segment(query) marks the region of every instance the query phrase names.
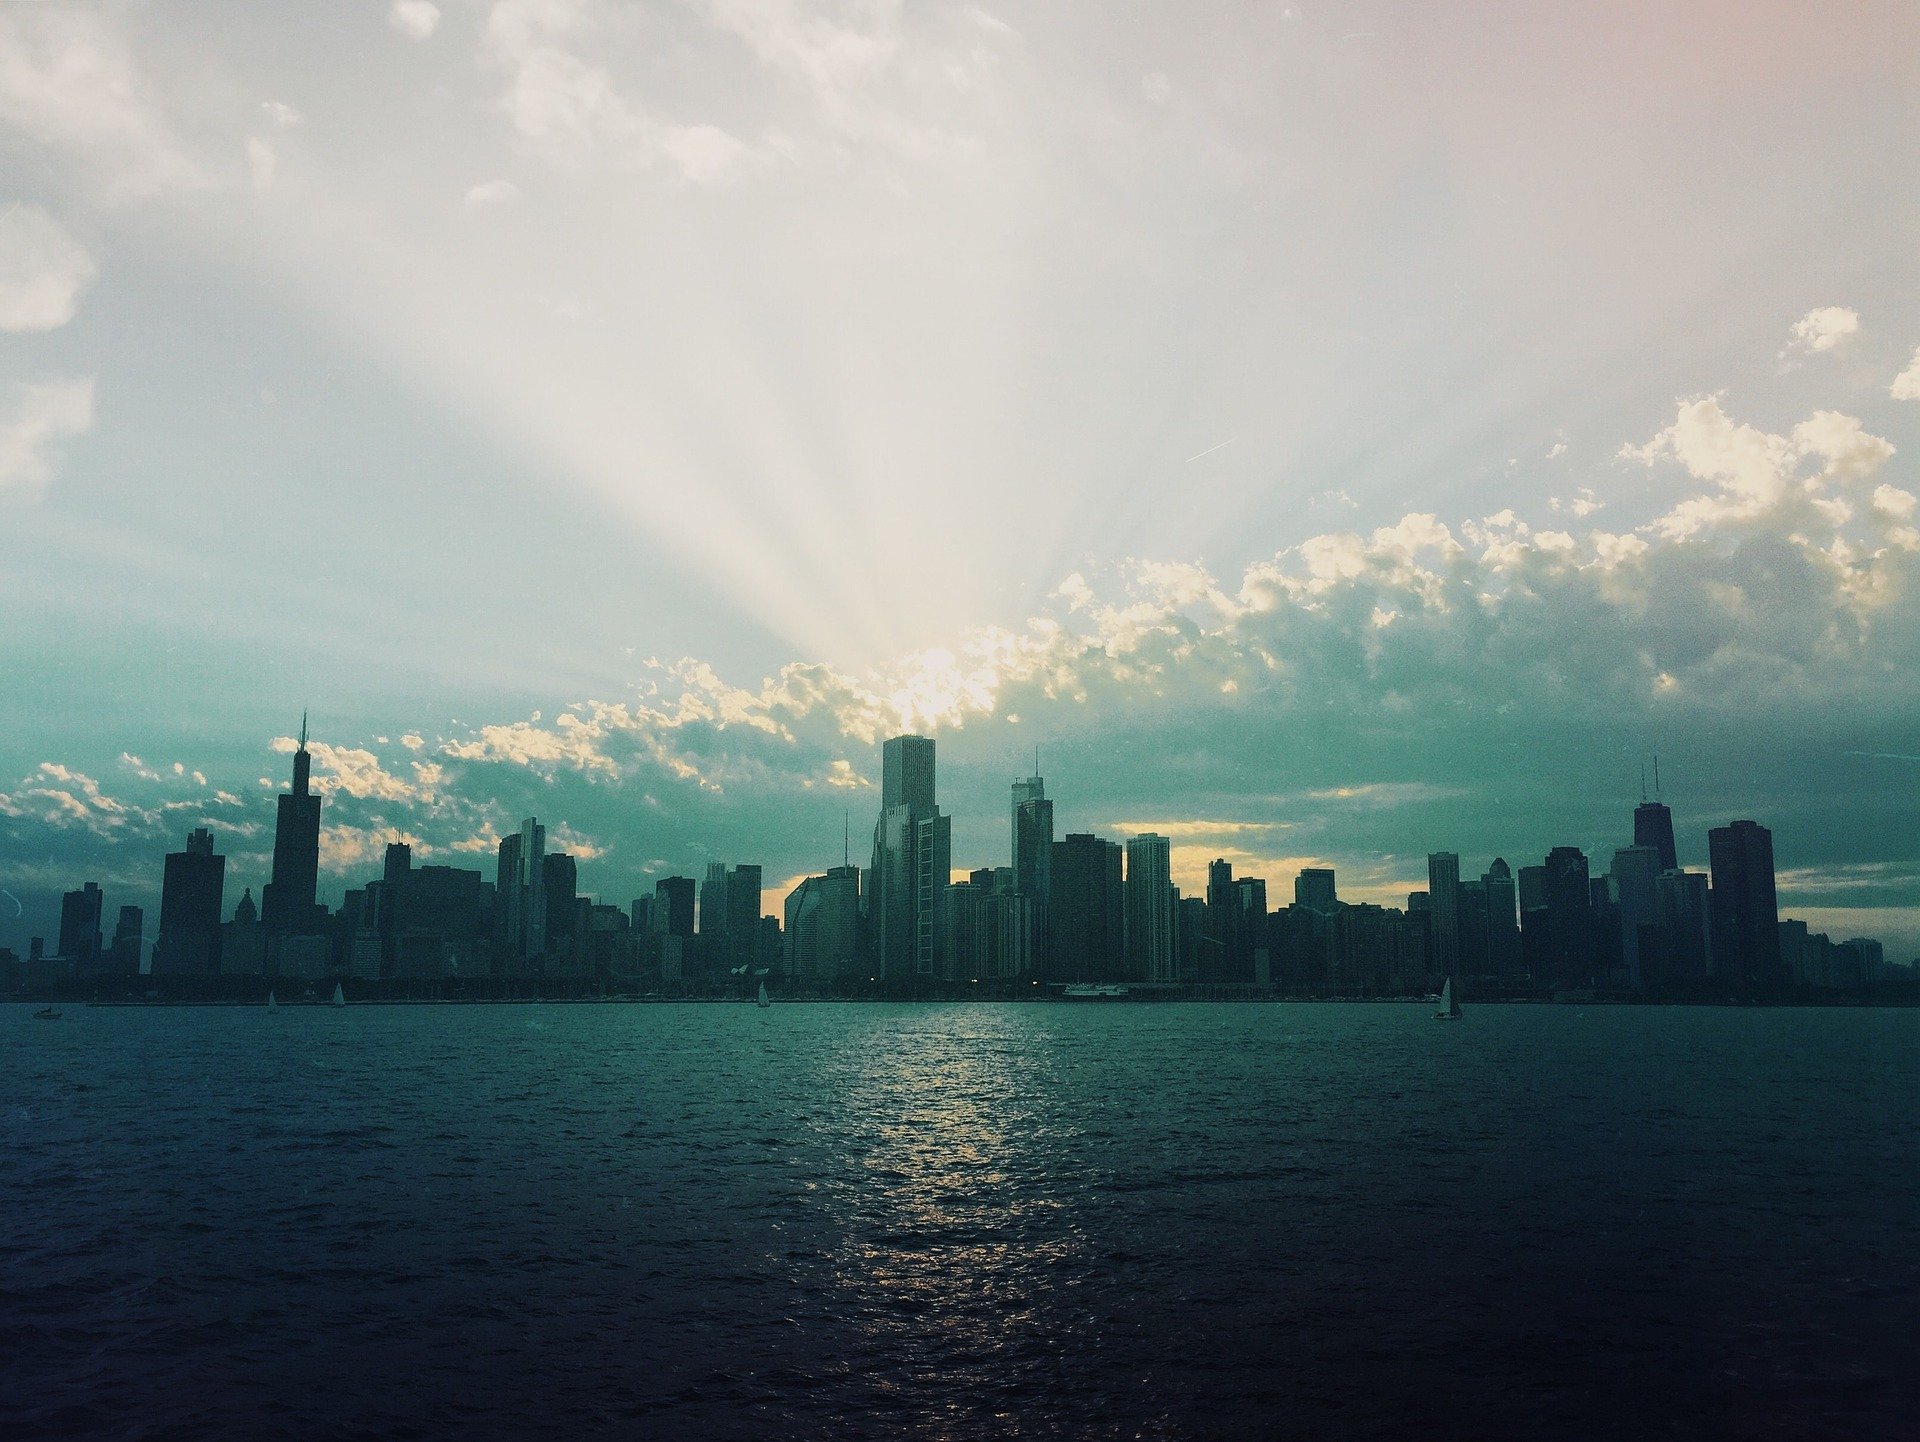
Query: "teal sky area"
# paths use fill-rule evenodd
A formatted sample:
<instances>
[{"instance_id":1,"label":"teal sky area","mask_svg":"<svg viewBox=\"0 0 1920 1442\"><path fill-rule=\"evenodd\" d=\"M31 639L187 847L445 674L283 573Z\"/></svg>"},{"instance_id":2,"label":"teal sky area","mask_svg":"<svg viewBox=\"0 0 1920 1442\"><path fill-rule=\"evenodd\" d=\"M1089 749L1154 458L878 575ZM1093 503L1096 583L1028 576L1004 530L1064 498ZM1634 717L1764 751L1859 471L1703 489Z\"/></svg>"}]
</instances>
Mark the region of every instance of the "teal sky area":
<instances>
[{"instance_id":1,"label":"teal sky area","mask_svg":"<svg viewBox=\"0 0 1920 1442\"><path fill-rule=\"evenodd\" d=\"M426 860L491 868L496 838L532 813L581 858L582 888L618 903L714 859L762 862L774 911L789 880L866 849L885 734L935 734L957 866L1005 863L1007 787L1038 746L1062 830L1167 832L1183 885L1225 855L1286 900L1300 865L1335 865L1344 895L1399 904L1443 848L1471 874L1577 843L1605 869L1656 752L1687 862L1704 866L1706 828L1746 815L1772 826L1786 912L1920 954L1920 14L1909 4L994 4L918 7L881 0L375 0L340 4L109 1L0 9L0 947L53 933L60 890L98 878L109 899L156 906L162 854L208 823L229 856L229 902L263 881L290 740L308 707L325 807L322 893L335 900L402 837Z\"/></svg>"}]
</instances>

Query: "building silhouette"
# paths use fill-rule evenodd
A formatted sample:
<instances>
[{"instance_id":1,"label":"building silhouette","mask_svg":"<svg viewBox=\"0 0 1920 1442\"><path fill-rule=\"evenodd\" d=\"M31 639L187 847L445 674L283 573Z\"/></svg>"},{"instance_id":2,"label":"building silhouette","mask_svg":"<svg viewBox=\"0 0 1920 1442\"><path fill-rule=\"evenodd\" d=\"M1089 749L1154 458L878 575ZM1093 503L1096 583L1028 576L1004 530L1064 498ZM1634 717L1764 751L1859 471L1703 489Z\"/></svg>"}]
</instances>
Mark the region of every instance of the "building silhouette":
<instances>
[{"instance_id":1,"label":"building silhouette","mask_svg":"<svg viewBox=\"0 0 1920 1442\"><path fill-rule=\"evenodd\" d=\"M940 911L951 876L951 823L935 804L935 742L929 738L904 734L887 739L883 747L881 812L875 829L868 912L874 962L878 979L896 984L937 975Z\"/></svg>"},{"instance_id":2,"label":"building silhouette","mask_svg":"<svg viewBox=\"0 0 1920 1442\"><path fill-rule=\"evenodd\" d=\"M215 853L212 832L203 826L189 833L185 850L165 856L159 927L152 958L152 972L157 975L214 973L218 968L221 918L226 858Z\"/></svg>"},{"instance_id":3,"label":"building silhouette","mask_svg":"<svg viewBox=\"0 0 1920 1442\"><path fill-rule=\"evenodd\" d=\"M1174 918L1175 894L1170 875L1170 840L1152 832L1129 837L1125 844L1124 913L1128 979L1166 985L1177 981Z\"/></svg>"},{"instance_id":4,"label":"building silhouette","mask_svg":"<svg viewBox=\"0 0 1920 1442\"><path fill-rule=\"evenodd\" d=\"M1428 856L1430 930L1429 943L1431 956L1430 971L1442 977L1451 976L1459 970L1459 902L1460 866L1458 854L1437 851Z\"/></svg>"},{"instance_id":5,"label":"building silhouette","mask_svg":"<svg viewBox=\"0 0 1920 1442\"><path fill-rule=\"evenodd\" d=\"M270 937L310 934L322 928L324 918L317 903L318 866L322 797L311 789L311 757L308 751L307 720L303 713L300 738L293 758L292 788L278 797L271 879L263 889L261 907L263 927Z\"/></svg>"},{"instance_id":6,"label":"building silhouette","mask_svg":"<svg viewBox=\"0 0 1920 1442\"><path fill-rule=\"evenodd\" d=\"M1742 990L1777 987L1787 980L1781 954L1772 837L1769 829L1750 820L1735 820L1731 825L1710 829L1710 943L1714 981Z\"/></svg>"},{"instance_id":7,"label":"building silhouette","mask_svg":"<svg viewBox=\"0 0 1920 1442\"><path fill-rule=\"evenodd\" d=\"M519 831L500 840L495 887L499 905L500 949L509 971L520 972L545 955L547 944L545 857L545 828L532 816L523 821Z\"/></svg>"},{"instance_id":8,"label":"building silhouette","mask_svg":"<svg viewBox=\"0 0 1920 1442\"><path fill-rule=\"evenodd\" d=\"M1062 982L1088 982L1118 979L1124 960L1124 912L1122 848L1115 842L1087 833L1074 833L1053 844L1051 864L1051 894L1047 911L1052 929L1045 979Z\"/></svg>"},{"instance_id":9,"label":"building silhouette","mask_svg":"<svg viewBox=\"0 0 1920 1442\"><path fill-rule=\"evenodd\" d=\"M77 974L86 975L96 972L99 968L104 948L102 931L103 909L103 894L97 882L87 882L78 890L65 892L62 901L57 954L72 964Z\"/></svg>"}]
</instances>

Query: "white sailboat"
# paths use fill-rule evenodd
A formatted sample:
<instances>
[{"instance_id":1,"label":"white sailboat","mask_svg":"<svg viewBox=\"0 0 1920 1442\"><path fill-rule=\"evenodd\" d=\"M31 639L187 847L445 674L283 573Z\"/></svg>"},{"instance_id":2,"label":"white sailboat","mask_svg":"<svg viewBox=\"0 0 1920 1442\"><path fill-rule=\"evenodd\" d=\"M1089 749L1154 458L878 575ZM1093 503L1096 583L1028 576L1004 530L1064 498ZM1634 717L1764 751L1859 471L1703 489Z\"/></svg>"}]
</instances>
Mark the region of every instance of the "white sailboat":
<instances>
[{"instance_id":1,"label":"white sailboat","mask_svg":"<svg viewBox=\"0 0 1920 1442\"><path fill-rule=\"evenodd\" d=\"M1451 976L1444 981L1440 999L1440 1006L1436 1014L1437 1019L1457 1020L1462 1018L1462 1012L1458 1001L1454 996Z\"/></svg>"},{"instance_id":2,"label":"white sailboat","mask_svg":"<svg viewBox=\"0 0 1920 1442\"><path fill-rule=\"evenodd\" d=\"M762 981L759 987L757 1002L757 1006L761 1008L766 1008L770 1006L770 998L764 981Z\"/></svg>"},{"instance_id":3,"label":"white sailboat","mask_svg":"<svg viewBox=\"0 0 1920 1442\"><path fill-rule=\"evenodd\" d=\"M270 991L266 1005L266 1009L271 1012L275 1012L279 1009L275 993Z\"/></svg>"},{"instance_id":4,"label":"white sailboat","mask_svg":"<svg viewBox=\"0 0 1920 1442\"><path fill-rule=\"evenodd\" d=\"M335 1007L344 1007L346 1003L342 984L337 982L331 1005Z\"/></svg>"}]
</instances>

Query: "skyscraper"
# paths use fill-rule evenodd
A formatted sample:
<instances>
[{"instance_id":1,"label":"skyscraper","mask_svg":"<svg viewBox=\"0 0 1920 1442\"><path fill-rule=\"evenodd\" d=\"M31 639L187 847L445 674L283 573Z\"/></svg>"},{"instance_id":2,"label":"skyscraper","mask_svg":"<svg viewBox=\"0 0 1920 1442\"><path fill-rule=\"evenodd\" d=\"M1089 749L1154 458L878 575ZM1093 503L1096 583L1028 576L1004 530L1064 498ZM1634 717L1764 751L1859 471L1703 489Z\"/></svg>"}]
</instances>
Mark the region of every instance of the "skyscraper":
<instances>
[{"instance_id":1,"label":"skyscraper","mask_svg":"<svg viewBox=\"0 0 1920 1442\"><path fill-rule=\"evenodd\" d=\"M1634 813L1633 832L1635 846L1652 848L1658 859L1658 871L1676 870L1678 866L1671 810L1660 800L1658 761L1656 756L1654 764L1654 797L1650 801L1645 794L1646 782L1644 768L1642 775L1642 798Z\"/></svg>"},{"instance_id":2,"label":"skyscraper","mask_svg":"<svg viewBox=\"0 0 1920 1442\"><path fill-rule=\"evenodd\" d=\"M503 971L518 973L546 952L547 943L547 921L545 873L545 829L534 817L527 817L518 832L501 839L496 884L500 921Z\"/></svg>"},{"instance_id":3,"label":"skyscraper","mask_svg":"<svg viewBox=\"0 0 1920 1442\"><path fill-rule=\"evenodd\" d=\"M1053 929L1047 975L1052 980L1078 983L1119 978L1124 961L1124 911L1122 851L1119 844L1091 834L1071 834L1054 844L1051 862L1051 891L1048 912Z\"/></svg>"},{"instance_id":4,"label":"skyscraper","mask_svg":"<svg viewBox=\"0 0 1920 1442\"><path fill-rule=\"evenodd\" d=\"M1236 983L1251 980L1251 958L1243 958L1236 921L1238 916L1231 863L1222 857L1209 863L1206 902L1206 929L1202 938L1199 958L1200 980L1213 983Z\"/></svg>"},{"instance_id":5,"label":"skyscraper","mask_svg":"<svg viewBox=\"0 0 1920 1442\"><path fill-rule=\"evenodd\" d=\"M827 982L857 974L859 963L858 949L860 869L844 865L804 879L786 899L784 941L787 973L800 981Z\"/></svg>"},{"instance_id":6,"label":"skyscraper","mask_svg":"<svg viewBox=\"0 0 1920 1442\"><path fill-rule=\"evenodd\" d=\"M1040 950L1039 963L1044 970L1048 935L1047 907L1051 891L1051 858L1054 839L1054 803L1046 797L1036 755L1035 775L1012 782L1011 809L1011 854L1014 894L1028 898L1036 942Z\"/></svg>"},{"instance_id":7,"label":"skyscraper","mask_svg":"<svg viewBox=\"0 0 1920 1442\"><path fill-rule=\"evenodd\" d=\"M1495 858L1483 876L1488 916L1488 968L1496 975L1515 976L1523 970L1520 933L1516 913L1516 886L1511 867L1501 858Z\"/></svg>"},{"instance_id":8,"label":"skyscraper","mask_svg":"<svg viewBox=\"0 0 1920 1442\"><path fill-rule=\"evenodd\" d=\"M881 812L875 828L869 916L877 975L889 983L936 975L939 912L951 872L951 823L935 806L935 742L929 738L902 734L884 742Z\"/></svg>"},{"instance_id":9,"label":"skyscraper","mask_svg":"<svg viewBox=\"0 0 1920 1442\"><path fill-rule=\"evenodd\" d=\"M270 936L309 934L317 930L317 876L322 797L310 788L311 758L307 748L307 723L304 713L299 742L293 759L292 789L279 795L271 878L262 891L262 926Z\"/></svg>"},{"instance_id":10,"label":"skyscraper","mask_svg":"<svg viewBox=\"0 0 1920 1442\"><path fill-rule=\"evenodd\" d=\"M1551 849L1544 863L1545 925L1543 962L1546 978L1558 985L1585 986L1593 980L1594 947L1591 875L1587 856L1577 848L1564 846Z\"/></svg>"},{"instance_id":11,"label":"skyscraper","mask_svg":"<svg viewBox=\"0 0 1920 1442\"><path fill-rule=\"evenodd\" d=\"M185 850L165 856L159 930L152 959L153 974L212 973L218 966L225 858L214 853L212 832L198 827L188 837Z\"/></svg>"},{"instance_id":12,"label":"skyscraper","mask_svg":"<svg viewBox=\"0 0 1920 1442\"><path fill-rule=\"evenodd\" d=\"M116 927L109 952L109 970L113 973L123 975L137 974L139 970L141 944L144 930L144 909L137 905L122 905L119 909Z\"/></svg>"},{"instance_id":13,"label":"skyscraper","mask_svg":"<svg viewBox=\"0 0 1920 1442\"><path fill-rule=\"evenodd\" d=\"M1629 985L1643 984L1645 972L1643 950L1657 950L1659 915L1657 879L1664 868L1657 847L1641 844L1615 850L1610 873L1610 893L1619 910L1622 956Z\"/></svg>"},{"instance_id":14,"label":"skyscraper","mask_svg":"<svg viewBox=\"0 0 1920 1442\"><path fill-rule=\"evenodd\" d=\"M1296 876L1294 905L1329 916L1338 906L1335 870L1328 868L1303 868Z\"/></svg>"},{"instance_id":15,"label":"skyscraper","mask_svg":"<svg viewBox=\"0 0 1920 1442\"><path fill-rule=\"evenodd\" d=\"M1130 837L1125 844L1124 914L1128 978L1156 983L1171 983L1176 981L1173 904L1174 893L1170 878L1170 841L1162 835L1147 833Z\"/></svg>"},{"instance_id":16,"label":"skyscraper","mask_svg":"<svg viewBox=\"0 0 1920 1442\"><path fill-rule=\"evenodd\" d=\"M1431 970L1438 976L1451 976L1459 967L1459 889L1460 867L1458 854L1437 851L1428 856L1430 923Z\"/></svg>"},{"instance_id":17,"label":"skyscraper","mask_svg":"<svg viewBox=\"0 0 1920 1442\"><path fill-rule=\"evenodd\" d=\"M763 880L761 866L757 864L734 866L725 873L725 938L722 944L725 967L730 970L752 966L756 958L756 947L761 929Z\"/></svg>"},{"instance_id":18,"label":"skyscraper","mask_svg":"<svg viewBox=\"0 0 1920 1442\"><path fill-rule=\"evenodd\" d=\"M1711 939L1714 980L1744 989L1776 986L1786 980L1781 961L1772 837L1769 829L1747 819L1709 830Z\"/></svg>"},{"instance_id":19,"label":"skyscraper","mask_svg":"<svg viewBox=\"0 0 1920 1442\"><path fill-rule=\"evenodd\" d=\"M103 895L97 882L86 882L81 889L65 893L62 902L57 954L73 963L78 973L84 976L97 969L103 948L102 926Z\"/></svg>"}]
</instances>

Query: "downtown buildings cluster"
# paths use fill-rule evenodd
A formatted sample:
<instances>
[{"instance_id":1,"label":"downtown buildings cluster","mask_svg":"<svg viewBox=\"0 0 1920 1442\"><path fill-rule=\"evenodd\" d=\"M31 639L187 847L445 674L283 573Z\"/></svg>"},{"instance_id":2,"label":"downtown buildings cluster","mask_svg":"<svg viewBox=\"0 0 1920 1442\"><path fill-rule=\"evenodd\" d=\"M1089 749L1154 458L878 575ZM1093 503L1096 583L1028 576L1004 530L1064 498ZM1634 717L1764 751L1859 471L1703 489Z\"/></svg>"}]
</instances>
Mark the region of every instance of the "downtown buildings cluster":
<instances>
[{"instance_id":1,"label":"downtown buildings cluster","mask_svg":"<svg viewBox=\"0 0 1920 1442\"><path fill-rule=\"evenodd\" d=\"M955 873L950 818L937 803L934 740L905 734L883 743L880 806L866 868L843 862L798 882L776 916L764 914L762 867L712 862L701 877L668 876L623 907L580 894L576 857L546 848L546 828L532 817L500 841L492 880L478 870L415 863L407 843L388 845L382 871L329 910L318 896L322 795L313 788L304 722L289 790L278 797L271 875L256 905L250 889L226 910L226 861L204 827L165 860L157 935L147 948L142 907L121 906L111 938L104 933L104 894L95 882L64 895L57 949L0 957L9 990L35 992L144 978L233 985L351 980L410 989L529 981L549 990L724 994L759 979L818 994L1117 989L1149 994L1380 996L1431 993L1445 980L1482 995L1598 994L1722 998L1857 991L1888 976L1880 944L1862 937L1836 942L1778 914L1771 832L1745 819L1709 831L1710 872L1680 867L1670 808L1644 796L1604 872L1579 847L1561 846L1517 871L1499 857L1474 879L1451 852L1429 854L1426 885L1398 908L1341 899L1333 869L1305 868L1294 877L1292 903L1271 906L1267 881L1213 860L1203 895L1183 895L1171 878L1172 841L1161 834L1056 836L1054 805L1039 774L1013 781L1009 806L1010 864Z\"/></svg>"}]
</instances>

